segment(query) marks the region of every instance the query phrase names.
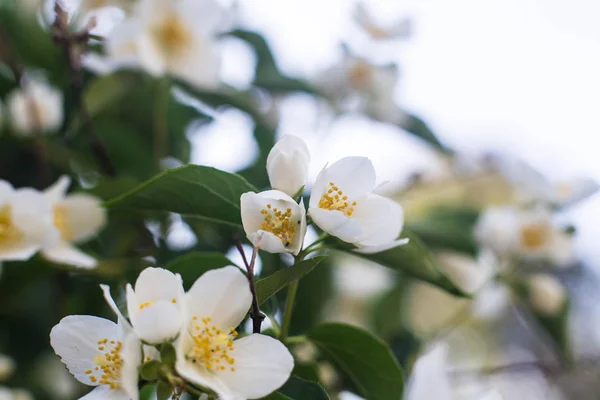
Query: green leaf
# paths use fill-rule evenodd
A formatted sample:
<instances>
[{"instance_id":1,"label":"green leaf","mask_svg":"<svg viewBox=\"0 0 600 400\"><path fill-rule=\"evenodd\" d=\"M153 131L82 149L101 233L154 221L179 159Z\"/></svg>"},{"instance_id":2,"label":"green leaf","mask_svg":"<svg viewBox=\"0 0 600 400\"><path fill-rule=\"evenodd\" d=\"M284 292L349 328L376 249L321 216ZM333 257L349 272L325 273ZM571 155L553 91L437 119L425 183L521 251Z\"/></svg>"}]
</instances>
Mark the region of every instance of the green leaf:
<instances>
[{"instance_id":1,"label":"green leaf","mask_svg":"<svg viewBox=\"0 0 600 400\"><path fill-rule=\"evenodd\" d=\"M171 396L173 389L170 384L164 381L159 381L157 385L157 400L168 400Z\"/></svg>"},{"instance_id":2,"label":"green leaf","mask_svg":"<svg viewBox=\"0 0 600 400\"><path fill-rule=\"evenodd\" d=\"M451 153L452 151L441 143L433 132L425 122L417 116L408 114L404 119L400 125L401 128L417 137L422 139L434 147L446 153Z\"/></svg>"},{"instance_id":3,"label":"green leaf","mask_svg":"<svg viewBox=\"0 0 600 400\"><path fill-rule=\"evenodd\" d=\"M300 262L289 267L276 272L269 276L256 282L256 291L259 305L261 305L272 296L293 282L301 278L309 273L322 261L328 257L320 256L305 260Z\"/></svg>"},{"instance_id":4,"label":"green leaf","mask_svg":"<svg viewBox=\"0 0 600 400\"><path fill-rule=\"evenodd\" d=\"M175 365L177 356L176 351L174 347L171 343L163 343L160 348L160 354L162 363L170 367L172 367Z\"/></svg>"},{"instance_id":5,"label":"green leaf","mask_svg":"<svg viewBox=\"0 0 600 400\"><path fill-rule=\"evenodd\" d=\"M329 400L329 397L326 392L320 384L303 379L293 375L278 392L295 400Z\"/></svg>"},{"instance_id":6,"label":"green leaf","mask_svg":"<svg viewBox=\"0 0 600 400\"><path fill-rule=\"evenodd\" d=\"M271 394L259 400L296 400L277 392L275 392Z\"/></svg>"},{"instance_id":7,"label":"green leaf","mask_svg":"<svg viewBox=\"0 0 600 400\"><path fill-rule=\"evenodd\" d=\"M381 252L373 254L364 254L352 251L355 248L349 244L333 238L329 240L329 244L333 247L342 250L359 257L376 262L384 266L388 267L408 276L430 283L452 294L463 297L470 297L465 293L453 284L449 278L445 276L439 267L435 258L429 250L417 236L406 230L403 230L402 236L410 239L409 243L405 245L400 246Z\"/></svg>"},{"instance_id":8,"label":"green leaf","mask_svg":"<svg viewBox=\"0 0 600 400\"><path fill-rule=\"evenodd\" d=\"M140 400L151 400L153 397L156 391L156 384L147 384L149 385L144 385L144 386L140 391Z\"/></svg>"},{"instance_id":9,"label":"green leaf","mask_svg":"<svg viewBox=\"0 0 600 400\"><path fill-rule=\"evenodd\" d=\"M108 207L133 209L151 211L165 211L177 213L190 217L194 217L218 223L241 226L240 205L240 196L245 192L258 190L240 176L209 167L193 165L186 166L166 171L147 181L131 191L106 203Z\"/></svg>"},{"instance_id":10,"label":"green leaf","mask_svg":"<svg viewBox=\"0 0 600 400\"><path fill-rule=\"evenodd\" d=\"M154 381L158 379L159 371L161 366L161 362L157 360L153 360L146 362L142 365L141 370L141 374L142 378L148 381Z\"/></svg>"},{"instance_id":11,"label":"green leaf","mask_svg":"<svg viewBox=\"0 0 600 400\"><path fill-rule=\"evenodd\" d=\"M375 334L376 333L382 337L387 338L393 333L402 328L402 313L398 311L401 307L402 300L405 294L405 285L401 283L397 285L397 286L386 292L376 299L372 306L370 315Z\"/></svg>"},{"instance_id":12,"label":"green leaf","mask_svg":"<svg viewBox=\"0 0 600 400\"><path fill-rule=\"evenodd\" d=\"M352 381L361 396L371 400L397 400L402 398L404 383L403 372L389 347L382 341L368 332L359 328L339 323L327 323L319 326L309 331L307 337L320 349L323 356L329 360Z\"/></svg>"},{"instance_id":13,"label":"green leaf","mask_svg":"<svg viewBox=\"0 0 600 400\"><path fill-rule=\"evenodd\" d=\"M165 268L175 273L179 273L183 279L184 286L186 290L190 288L193 283L203 274L207 271L213 269L220 268L234 264L221 253L211 252L204 253L200 252L192 252L175 259L167 264Z\"/></svg>"}]
</instances>

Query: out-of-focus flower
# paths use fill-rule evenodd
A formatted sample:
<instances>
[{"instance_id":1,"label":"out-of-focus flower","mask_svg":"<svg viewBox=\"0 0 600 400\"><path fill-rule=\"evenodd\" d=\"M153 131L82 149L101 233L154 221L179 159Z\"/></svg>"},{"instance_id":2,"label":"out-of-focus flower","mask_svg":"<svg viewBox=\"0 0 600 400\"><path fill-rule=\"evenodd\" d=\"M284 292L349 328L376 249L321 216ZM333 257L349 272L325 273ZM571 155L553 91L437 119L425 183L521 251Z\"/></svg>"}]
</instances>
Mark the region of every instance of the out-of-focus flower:
<instances>
[{"instance_id":1,"label":"out-of-focus flower","mask_svg":"<svg viewBox=\"0 0 600 400\"><path fill-rule=\"evenodd\" d=\"M249 192L242 195L240 201L241 215L243 226L248 238L253 244L270 253L290 253L297 255L301 249L306 231L306 212L302 200L300 204L296 203L291 197L284 193L276 190L270 190L259 193Z\"/></svg>"},{"instance_id":2,"label":"out-of-focus flower","mask_svg":"<svg viewBox=\"0 0 600 400\"><path fill-rule=\"evenodd\" d=\"M534 274L528 278L528 295L529 303L534 311L538 312L545 315L552 316L557 314L562 310L567 298L567 294L563 285L555 278L549 275L539 273L541 274Z\"/></svg>"},{"instance_id":3,"label":"out-of-focus flower","mask_svg":"<svg viewBox=\"0 0 600 400\"><path fill-rule=\"evenodd\" d=\"M391 123L398 124L403 120L404 114L397 106L393 99L393 92L398 80L398 67L394 64L382 65L375 65L364 59L352 55L346 50L343 57L338 64L326 70L315 79L315 83L341 112L363 112L378 120Z\"/></svg>"},{"instance_id":4,"label":"out-of-focus flower","mask_svg":"<svg viewBox=\"0 0 600 400\"><path fill-rule=\"evenodd\" d=\"M215 391L219 398L228 399L257 399L265 396L281 387L288 379L294 366L293 357L282 343L265 335L255 334L236 340L237 334L235 329L246 315L250 307L252 298L246 277L236 267L227 267L209 271L199 278L187 293L184 310L186 314L184 328L178 341L176 369L181 376L196 384L207 387Z\"/></svg>"},{"instance_id":5,"label":"out-of-focus flower","mask_svg":"<svg viewBox=\"0 0 600 400\"><path fill-rule=\"evenodd\" d=\"M325 168L319 173L313 186L309 206L309 214L315 223L326 232L346 242L351 243L358 247L356 251L364 253L373 253L383 251L407 243L409 239L398 239L403 227L403 211L401 206L393 200L372 193L375 188L376 177L374 168L369 158L359 157L346 157Z\"/></svg>"},{"instance_id":6,"label":"out-of-focus flower","mask_svg":"<svg viewBox=\"0 0 600 400\"><path fill-rule=\"evenodd\" d=\"M554 224L551 211L547 208L539 206L527 209L510 206L489 208L483 212L475 227L474 233L476 238L482 246L490 248L500 256L514 256L521 257L526 260L537 261L547 261L559 266L569 264L574 258L572 242L572 235Z\"/></svg>"},{"instance_id":7,"label":"out-of-focus flower","mask_svg":"<svg viewBox=\"0 0 600 400\"><path fill-rule=\"evenodd\" d=\"M62 176L57 182L45 191L44 195L52 208L54 224L60 233L60 240L58 244L44 248L42 252L44 257L54 262L72 265L83 268L94 268L97 264L97 260L76 248L73 244L87 241L97 235L106 222L106 211L101 206L101 201L96 197L83 193L67 195L66 192L71 182L70 177Z\"/></svg>"},{"instance_id":8,"label":"out-of-focus flower","mask_svg":"<svg viewBox=\"0 0 600 400\"><path fill-rule=\"evenodd\" d=\"M129 283L127 287L127 305L129 318L135 330L140 338L147 343L158 344L175 339L181 329L182 321L182 315L181 310L184 291L181 277L165 269L159 268L147 268L140 273L135 285L135 291Z\"/></svg>"},{"instance_id":9,"label":"out-of-focus flower","mask_svg":"<svg viewBox=\"0 0 600 400\"><path fill-rule=\"evenodd\" d=\"M12 390L13 400L34 400L34 396L33 395L29 390L25 389L18 388Z\"/></svg>"},{"instance_id":10,"label":"out-of-focus flower","mask_svg":"<svg viewBox=\"0 0 600 400\"><path fill-rule=\"evenodd\" d=\"M465 292L471 294L476 292L492 279L496 269L496 263L495 256L489 251L483 251L479 256L477 260L467 255L450 251L444 251L437 254L440 267L448 278L458 287Z\"/></svg>"},{"instance_id":11,"label":"out-of-focus flower","mask_svg":"<svg viewBox=\"0 0 600 400\"><path fill-rule=\"evenodd\" d=\"M12 390L7 387L1 386L0 387L0 400L14 400L13 394Z\"/></svg>"},{"instance_id":12,"label":"out-of-focus flower","mask_svg":"<svg viewBox=\"0 0 600 400\"><path fill-rule=\"evenodd\" d=\"M136 3L136 0L79 0L78 11L81 13L88 13L104 9L110 7L116 7L122 9L126 11L131 11Z\"/></svg>"},{"instance_id":13,"label":"out-of-focus flower","mask_svg":"<svg viewBox=\"0 0 600 400\"><path fill-rule=\"evenodd\" d=\"M354 13L354 20L371 38L377 40L400 39L407 38L411 33L411 20L408 18L401 19L389 26L384 26L377 22L362 3L358 3Z\"/></svg>"},{"instance_id":14,"label":"out-of-focus flower","mask_svg":"<svg viewBox=\"0 0 600 400\"><path fill-rule=\"evenodd\" d=\"M52 330L50 334L50 341L54 350L77 380L84 384L97 387L88 396L89 398L123 400L135 400L139 399L138 380L138 368L141 363L141 343L131 328L123 325L121 320L118 325L109 320L92 316L75 315L63 318Z\"/></svg>"},{"instance_id":15,"label":"out-of-focus flower","mask_svg":"<svg viewBox=\"0 0 600 400\"><path fill-rule=\"evenodd\" d=\"M53 246L59 241L59 231L54 227L52 209L44 195L33 189L29 188L14 189L8 182L0 180L0 260L9 261L27 260L42 248Z\"/></svg>"},{"instance_id":16,"label":"out-of-focus flower","mask_svg":"<svg viewBox=\"0 0 600 400\"><path fill-rule=\"evenodd\" d=\"M290 135L286 135L276 143L269 153L267 160L267 171L272 188L283 192L292 197L298 194L299 190L303 188L306 182L310 164L310 156L308 148L305 142L298 137Z\"/></svg>"},{"instance_id":17,"label":"out-of-focus flower","mask_svg":"<svg viewBox=\"0 0 600 400\"><path fill-rule=\"evenodd\" d=\"M0 354L0 382L8 380L13 374L16 368L16 364L14 360L9 356L4 354Z\"/></svg>"},{"instance_id":18,"label":"out-of-focus flower","mask_svg":"<svg viewBox=\"0 0 600 400\"><path fill-rule=\"evenodd\" d=\"M28 136L38 133L49 133L54 132L59 129L63 121L63 96L61 92L41 81L29 80L22 89L17 89L9 94L6 101L11 123L16 134L23 136Z\"/></svg>"},{"instance_id":19,"label":"out-of-focus flower","mask_svg":"<svg viewBox=\"0 0 600 400\"><path fill-rule=\"evenodd\" d=\"M218 72L220 65L220 58L215 47L215 38L221 28L221 23L224 19L223 11L219 4L212 0L182 0L178 1L164 0L140 0L129 17L111 31L106 41L106 50L110 59L118 65L135 63L151 74L157 76L169 74L186 81L195 86L203 88L215 88L218 84Z\"/></svg>"},{"instance_id":20,"label":"out-of-focus flower","mask_svg":"<svg viewBox=\"0 0 600 400\"><path fill-rule=\"evenodd\" d=\"M53 354L49 352L41 357L35 364L34 376L35 382L41 388L54 400L74 399L80 390L80 385L68 371L57 357Z\"/></svg>"}]
</instances>

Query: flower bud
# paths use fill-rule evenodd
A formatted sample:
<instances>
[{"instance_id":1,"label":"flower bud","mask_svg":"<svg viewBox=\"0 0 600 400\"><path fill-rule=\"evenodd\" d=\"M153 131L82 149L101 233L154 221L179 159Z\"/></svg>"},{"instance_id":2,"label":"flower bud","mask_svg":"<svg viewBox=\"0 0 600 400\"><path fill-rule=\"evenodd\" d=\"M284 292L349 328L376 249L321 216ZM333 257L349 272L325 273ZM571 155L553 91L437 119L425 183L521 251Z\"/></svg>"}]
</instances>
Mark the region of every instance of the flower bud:
<instances>
[{"instance_id":1,"label":"flower bud","mask_svg":"<svg viewBox=\"0 0 600 400\"><path fill-rule=\"evenodd\" d=\"M11 121L12 126L16 133L25 136L29 136L37 132L43 132L43 133L56 131L61 125L63 121L63 98L62 93L43 82L30 81L24 89L16 90L9 94L7 101L7 106Z\"/></svg>"},{"instance_id":2,"label":"flower bud","mask_svg":"<svg viewBox=\"0 0 600 400\"><path fill-rule=\"evenodd\" d=\"M267 160L267 171L272 188L283 192L290 196L296 196L305 184L307 177L309 168L310 156L308 148L305 142L296 136L286 135L276 143L269 153Z\"/></svg>"},{"instance_id":3,"label":"flower bud","mask_svg":"<svg viewBox=\"0 0 600 400\"><path fill-rule=\"evenodd\" d=\"M0 354L0 381L7 381L13 374L16 367L15 361L10 357L4 354Z\"/></svg>"},{"instance_id":4,"label":"flower bud","mask_svg":"<svg viewBox=\"0 0 600 400\"><path fill-rule=\"evenodd\" d=\"M529 303L534 311L544 315L553 316L560 312L566 300L567 293L562 284L555 278L549 275L543 274L535 274L529 278L528 282L529 294Z\"/></svg>"}]
</instances>

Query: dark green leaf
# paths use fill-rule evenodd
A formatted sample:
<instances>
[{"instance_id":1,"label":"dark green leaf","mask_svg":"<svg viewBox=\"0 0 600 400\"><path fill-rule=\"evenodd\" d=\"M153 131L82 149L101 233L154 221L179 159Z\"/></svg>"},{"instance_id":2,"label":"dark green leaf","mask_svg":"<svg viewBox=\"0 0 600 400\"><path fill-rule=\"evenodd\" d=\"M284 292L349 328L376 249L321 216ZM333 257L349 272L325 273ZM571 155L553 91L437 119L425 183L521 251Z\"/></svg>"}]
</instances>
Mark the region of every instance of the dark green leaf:
<instances>
[{"instance_id":1,"label":"dark green leaf","mask_svg":"<svg viewBox=\"0 0 600 400\"><path fill-rule=\"evenodd\" d=\"M397 400L402 398L403 392L403 372L389 347L382 341L368 332L356 327L339 323L327 323L319 326L309 331L307 336L321 351L323 356L329 360L352 381L361 396L371 400Z\"/></svg>"},{"instance_id":2,"label":"dark green leaf","mask_svg":"<svg viewBox=\"0 0 600 400\"><path fill-rule=\"evenodd\" d=\"M171 396L173 389L170 384L164 381L159 381L157 385L157 400L168 400Z\"/></svg>"},{"instance_id":3,"label":"dark green leaf","mask_svg":"<svg viewBox=\"0 0 600 400\"><path fill-rule=\"evenodd\" d=\"M389 250L373 254L364 254L352 251L353 249L352 245L332 238L329 242L334 247L343 250L362 258L373 261L397 271L408 276L428 282L458 296L468 297L468 295L455 286L449 278L442 273L434 257L431 253L418 237L404 229L402 236L410 239L408 244L396 247Z\"/></svg>"},{"instance_id":4,"label":"dark green leaf","mask_svg":"<svg viewBox=\"0 0 600 400\"><path fill-rule=\"evenodd\" d=\"M146 362L142 365L141 370L141 374L142 378L148 381L154 381L158 379L159 370L161 366L161 362L157 360L153 360Z\"/></svg>"},{"instance_id":5,"label":"dark green leaf","mask_svg":"<svg viewBox=\"0 0 600 400\"><path fill-rule=\"evenodd\" d=\"M439 141L437 137L425 122L417 116L408 114L403 120L399 126L408 132L422 139L431 145L438 149L447 153L451 153L451 150L446 147Z\"/></svg>"},{"instance_id":6,"label":"dark green leaf","mask_svg":"<svg viewBox=\"0 0 600 400\"><path fill-rule=\"evenodd\" d=\"M151 400L153 397L156 391L156 384L148 384L143 387L140 391L140 400Z\"/></svg>"},{"instance_id":7,"label":"dark green leaf","mask_svg":"<svg viewBox=\"0 0 600 400\"><path fill-rule=\"evenodd\" d=\"M263 304L267 300L272 296L293 282L301 278L309 273L326 257L322 256L302 261L289 267L276 272L269 276L256 282L256 289L259 305Z\"/></svg>"},{"instance_id":8,"label":"dark green leaf","mask_svg":"<svg viewBox=\"0 0 600 400\"><path fill-rule=\"evenodd\" d=\"M160 351L161 359L162 363L170 367L173 367L175 365L177 356L176 355L176 351L174 347L171 343L163 343L160 347Z\"/></svg>"},{"instance_id":9,"label":"dark green leaf","mask_svg":"<svg viewBox=\"0 0 600 400\"><path fill-rule=\"evenodd\" d=\"M310 381L315 382L319 382L320 378L319 379L319 374L318 365L314 362L302 362L296 361L294 367L292 374L300 378Z\"/></svg>"},{"instance_id":10,"label":"dark green leaf","mask_svg":"<svg viewBox=\"0 0 600 400\"><path fill-rule=\"evenodd\" d=\"M296 400L277 392L275 392L271 394L259 400Z\"/></svg>"},{"instance_id":11,"label":"dark green leaf","mask_svg":"<svg viewBox=\"0 0 600 400\"><path fill-rule=\"evenodd\" d=\"M107 202L107 206L117 208L127 208L151 211L168 211L215 222L241 226L240 205L240 196L245 192L258 191L240 176L209 167L193 165L189 165L180 168L169 170L149 180L126 194Z\"/></svg>"},{"instance_id":12,"label":"dark green leaf","mask_svg":"<svg viewBox=\"0 0 600 400\"><path fill-rule=\"evenodd\" d=\"M329 397L323 387L317 383L313 382L294 376L292 376L278 392L295 400L329 400Z\"/></svg>"},{"instance_id":13,"label":"dark green leaf","mask_svg":"<svg viewBox=\"0 0 600 400\"><path fill-rule=\"evenodd\" d=\"M175 273L179 273L183 279L184 286L186 290L190 288L193 283L203 274L209 270L223 267L234 264L221 253L211 253L191 252L174 260L167 264L165 268Z\"/></svg>"},{"instance_id":14,"label":"dark green leaf","mask_svg":"<svg viewBox=\"0 0 600 400\"><path fill-rule=\"evenodd\" d=\"M372 310L370 314L375 333L382 337L387 338L393 333L399 330L402 326L402 314L400 311L402 300L405 294L404 293L405 286L400 284L383 294L373 302Z\"/></svg>"}]
</instances>

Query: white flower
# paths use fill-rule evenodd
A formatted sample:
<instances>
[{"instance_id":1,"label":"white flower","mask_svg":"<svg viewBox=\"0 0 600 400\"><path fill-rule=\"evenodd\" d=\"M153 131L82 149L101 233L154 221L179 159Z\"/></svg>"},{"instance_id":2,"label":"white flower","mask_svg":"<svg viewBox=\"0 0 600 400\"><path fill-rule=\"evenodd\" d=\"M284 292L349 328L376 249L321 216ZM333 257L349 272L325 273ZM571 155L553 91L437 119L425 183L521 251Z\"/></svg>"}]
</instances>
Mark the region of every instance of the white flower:
<instances>
[{"instance_id":1,"label":"white flower","mask_svg":"<svg viewBox=\"0 0 600 400\"><path fill-rule=\"evenodd\" d=\"M411 32L410 19L406 18L402 19L387 27L383 26L374 20L373 16L368 12L363 3L358 3L355 10L354 17L355 22L373 39L378 40L394 39L405 38L409 36Z\"/></svg>"},{"instance_id":2,"label":"white flower","mask_svg":"<svg viewBox=\"0 0 600 400\"><path fill-rule=\"evenodd\" d=\"M489 251L483 251L479 256L477 260L467 255L450 251L444 251L437 254L437 258L441 269L452 282L464 292L472 294L479 290L494 277L496 263L495 256Z\"/></svg>"},{"instance_id":3,"label":"white flower","mask_svg":"<svg viewBox=\"0 0 600 400\"><path fill-rule=\"evenodd\" d=\"M9 387L0 386L0 400L14 400L13 394L11 389L7 388Z\"/></svg>"},{"instance_id":4,"label":"white flower","mask_svg":"<svg viewBox=\"0 0 600 400\"><path fill-rule=\"evenodd\" d=\"M276 143L269 153L267 160L267 171L272 188L283 192L290 196L295 196L299 191L305 185L309 169L310 157L309 151L305 142L296 136L286 135Z\"/></svg>"},{"instance_id":5,"label":"white flower","mask_svg":"<svg viewBox=\"0 0 600 400\"><path fill-rule=\"evenodd\" d=\"M241 215L243 226L248 238L253 245L271 253L290 253L297 255L301 249L306 231L306 213L302 199L299 205L291 197L284 193L276 190L270 190L259 193L249 192L242 194L240 201Z\"/></svg>"},{"instance_id":6,"label":"white flower","mask_svg":"<svg viewBox=\"0 0 600 400\"><path fill-rule=\"evenodd\" d=\"M240 270L234 267L227 267L208 271L197 280L186 295L186 307L185 326L178 341L176 369L180 375L191 382L214 390L221 400L259 399L280 388L288 379L294 366L293 358L285 346L275 339L261 334L255 334L236 340L237 334L235 329L246 315L250 307L252 299L247 279Z\"/></svg>"},{"instance_id":7,"label":"white flower","mask_svg":"<svg viewBox=\"0 0 600 400\"><path fill-rule=\"evenodd\" d=\"M27 260L43 247L52 246L58 241L59 233L54 226L51 206L42 194L31 188L14 189L8 182L0 180L0 260L9 261Z\"/></svg>"},{"instance_id":8,"label":"white flower","mask_svg":"<svg viewBox=\"0 0 600 400\"><path fill-rule=\"evenodd\" d=\"M395 64L381 65L375 65L364 59L355 56L345 50L343 58L339 63L324 71L315 81L315 85L321 89L340 111L347 112L363 112L375 119L398 124L403 120L404 115L395 103L393 97L395 87L398 80L398 68Z\"/></svg>"},{"instance_id":9,"label":"white flower","mask_svg":"<svg viewBox=\"0 0 600 400\"><path fill-rule=\"evenodd\" d=\"M138 371L141 361L141 343L133 331L121 321L117 324L109 320L92 316L75 315L63 318L52 330L50 334L50 341L54 350L77 380L84 384L97 387L84 398L91 400L135 400L139 399L138 382Z\"/></svg>"},{"instance_id":10,"label":"white flower","mask_svg":"<svg viewBox=\"0 0 600 400\"><path fill-rule=\"evenodd\" d=\"M214 44L220 23L223 19L222 10L214 0L182 0L178 1L166 0L142 0L137 3L132 15L110 33L106 42L106 49L110 58L116 61L129 62L133 59L141 67L151 74L157 76L169 74L187 81L195 86L203 88L215 88L218 83L218 72L220 65L220 59Z\"/></svg>"},{"instance_id":11,"label":"white flower","mask_svg":"<svg viewBox=\"0 0 600 400\"><path fill-rule=\"evenodd\" d=\"M572 239L571 234L554 225L551 211L543 206L527 209L523 209L510 206L496 208L489 208L483 212L475 227L474 234L480 244L491 249L501 256L519 256L526 260L537 261L548 261L556 265L567 265L573 261L574 256Z\"/></svg>"},{"instance_id":12,"label":"white flower","mask_svg":"<svg viewBox=\"0 0 600 400\"><path fill-rule=\"evenodd\" d=\"M549 275L539 273L541 274L534 274L528 278L528 294L529 302L533 310L542 314L550 316L555 315L561 311L567 299L567 294L563 285L555 278Z\"/></svg>"},{"instance_id":13,"label":"white flower","mask_svg":"<svg viewBox=\"0 0 600 400\"><path fill-rule=\"evenodd\" d=\"M159 268L146 268L140 274L136 282L135 291L129 283L127 287L127 305L129 318L139 337L147 343L156 344L171 341L178 336L182 323L181 305L184 292L181 277L165 269Z\"/></svg>"},{"instance_id":14,"label":"white flower","mask_svg":"<svg viewBox=\"0 0 600 400\"><path fill-rule=\"evenodd\" d=\"M403 211L401 206L393 200L372 193L375 188L375 170L370 160L363 157L348 157L338 161L322 170L317 177L312 189L309 206L309 214L317 226L326 232L358 247L357 251L364 253L373 253L386 250L408 242L408 239L397 239L403 228Z\"/></svg>"},{"instance_id":15,"label":"white flower","mask_svg":"<svg viewBox=\"0 0 600 400\"><path fill-rule=\"evenodd\" d=\"M96 236L106 222L106 212L98 198L84 193L65 195L71 181L68 176L62 176L57 182L46 190L44 194L52 208L54 224L60 233L60 240L56 245L47 247L42 250L44 257L54 262L85 268L94 268L97 264L97 260L76 248L73 244L85 242Z\"/></svg>"},{"instance_id":16,"label":"white flower","mask_svg":"<svg viewBox=\"0 0 600 400\"><path fill-rule=\"evenodd\" d=\"M46 133L53 132L59 129L63 121L63 97L61 92L51 87L45 82L30 80L23 89L16 89L8 95L6 102L12 126L16 133L22 136L29 136L35 133Z\"/></svg>"},{"instance_id":17,"label":"white flower","mask_svg":"<svg viewBox=\"0 0 600 400\"><path fill-rule=\"evenodd\" d=\"M4 354L0 354L0 381L5 381L9 379L13 374L16 368L16 364L14 360L10 357Z\"/></svg>"}]
</instances>

